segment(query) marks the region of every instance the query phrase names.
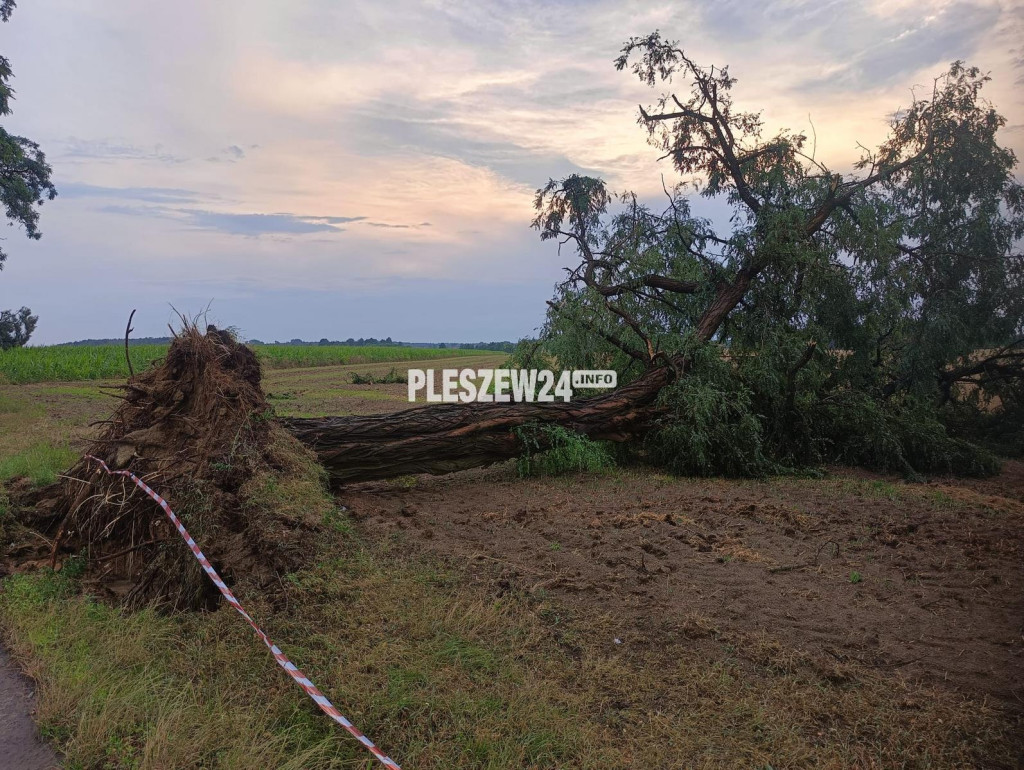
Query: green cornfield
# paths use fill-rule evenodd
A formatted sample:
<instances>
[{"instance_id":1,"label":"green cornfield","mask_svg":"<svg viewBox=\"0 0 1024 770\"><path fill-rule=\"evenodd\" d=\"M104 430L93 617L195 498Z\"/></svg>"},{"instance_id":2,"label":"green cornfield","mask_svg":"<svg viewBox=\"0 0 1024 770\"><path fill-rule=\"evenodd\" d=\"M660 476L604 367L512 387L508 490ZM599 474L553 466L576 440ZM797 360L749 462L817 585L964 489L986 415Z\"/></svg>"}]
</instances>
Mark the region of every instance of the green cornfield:
<instances>
[{"instance_id":1,"label":"green cornfield","mask_svg":"<svg viewBox=\"0 0 1024 770\"><path fill-rule=\"evenodd\" d=\"M17 348L0 352L0 381L15 384L54 381L71 381L122 378L129 374L122 345L111 344L90 346L50 346ZM421 348L393 346L291 345L253 345L254 349L265 367L272 369L427 360L475 355L482 355L480 350ZM136 372L142 371L166 353L167 345L130 345L132 364Z\"/></svg>"}]
</instances>

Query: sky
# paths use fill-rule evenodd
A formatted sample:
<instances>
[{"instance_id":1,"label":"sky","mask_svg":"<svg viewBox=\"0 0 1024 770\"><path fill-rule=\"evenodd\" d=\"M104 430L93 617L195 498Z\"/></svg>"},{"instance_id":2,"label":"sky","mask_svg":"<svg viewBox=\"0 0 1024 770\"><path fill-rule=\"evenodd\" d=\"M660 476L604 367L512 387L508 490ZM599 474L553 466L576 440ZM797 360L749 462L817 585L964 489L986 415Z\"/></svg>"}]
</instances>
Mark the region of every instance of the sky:
<instances>
[{"instance_id":1,"label":"sky","mask_svg":"<svg viewBox=\"0 0 1024 770\"><path fill-rule=\"evenodd\" d=\"M985 94L1009 120L1001 141L1024 154L1024 2L913 0L815 0L627 2L440 1L234 0L141 3L131 0L20 0L12 19L0 28L0 51L12 61L16 99L3 127L38 142L46 153L60 197L41 208L42 240L32 241L13 228L1 232L9 259L0 277L0 309L29 306L40 318L33 344L119 336L133 307L135 336L163 336L178 311L191 315L208 309L208 320L262 340L383 337L412 341L513 341L534 333L570 255L529 229L534 191L548 180L576 172L602 176L612 188L654 197L675 176L637 124L638 104L650 104L658 94L611 65L626 38L659 29L701 64L730 65L737 107L763 111L768 133L784 127L815 133L818 158L841 171L858 157L857 142L873 147L885 138L888 117L959 58L993 75ZM711 201L697 212L720 219L724 212Z\"/></svg>"}]
</instances>

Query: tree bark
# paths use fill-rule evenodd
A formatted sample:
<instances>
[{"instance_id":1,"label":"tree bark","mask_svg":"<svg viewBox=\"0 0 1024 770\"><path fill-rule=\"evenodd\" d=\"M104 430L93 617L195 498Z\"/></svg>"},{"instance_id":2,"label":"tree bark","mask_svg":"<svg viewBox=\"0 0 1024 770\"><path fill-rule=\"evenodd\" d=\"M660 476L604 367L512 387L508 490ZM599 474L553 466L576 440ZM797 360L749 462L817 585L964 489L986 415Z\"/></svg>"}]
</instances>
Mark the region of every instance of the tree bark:
<instances>
[{"instance_id":1,"label":"tree bark","mask_svg":"<svg viewBox=\"0 0 1024 770\"><path fill-rule=\"evenodd\" d=\"M662 388L684 373L689 364L684 356L676 356L669 365L652 366L641 378L609 393L573 402L545 402L445 404L430 405L384 415L281 419L283 426L316 453L334 485L420 473L442 474L490 464L522 455L525 447L514 429L531 424L559 426L598 440L625 441L643 431L661 411L656 402ZM745 294L760 270L749 266L740 270L733 281L720 284L716 295L699 320L695 332L698 339L707 343Z\"/></svg>"},{"instance_id":2,"label":"tree bark","mask_svg":"<svg viewBox=\"0 0 1024 770\"><path fill-rule=\"evenodd\" d=\"M624 441L642 431L660 413L656 401L659 391L674 378L673 368L658 365L637 380L606 394L577 401L545 403L528 402L502 403L435 404L382 415L311 418L281 418L284 427L316 453L334 485L420 473L442 474L487 465L521 455L525 448L514 429L533 423L559 426L599 440Z\"/></svg>"}]
</instances>

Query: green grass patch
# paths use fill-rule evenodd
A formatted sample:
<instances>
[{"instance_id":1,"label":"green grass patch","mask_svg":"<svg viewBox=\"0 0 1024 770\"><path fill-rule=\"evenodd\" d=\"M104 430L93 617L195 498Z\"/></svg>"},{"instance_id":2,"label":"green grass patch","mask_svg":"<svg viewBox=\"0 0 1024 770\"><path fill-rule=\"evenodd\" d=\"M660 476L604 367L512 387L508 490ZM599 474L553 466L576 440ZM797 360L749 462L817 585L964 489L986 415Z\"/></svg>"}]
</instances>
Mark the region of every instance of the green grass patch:
<instances>
[{"instance_id":1,"label":"green grass patch","mask_svg":"<svg viewBox=\"0 0 1024 770\"><path fill-rule=\"evenodd\" d=\"M255 345L254 349L263 364L269 368L274 369L396 362L409 362L481 355L481 351L468 349L451 349L419 348L395 346L292 346L288 345L272 346Z\"/></svg>"},{"instance_id":2,"label":"green grass patch","mask_svg":"<svg viewBox=\"0 0 1024 770\"><path fill-rule=\"evenodd\" d=\"M0 415L13 414L21 414L32 409L32 405L25 399L20 398L4 393L0 393Z\"/></svg>"},{"instance_id":3,"label":"green grass patch","mask_svg":"<svg viewBox=\"0 0 1024 770\"><path fill-rule=\"evenodd\" d=\"M67 446L38 443L19 453L0 459L0 481L4 481L17 477L28 477L33 485L40 486L56 482L58 473L69 467L79 456Z\"/></svg>"},{"instance_id":4,"label":"green grass patch","mask_svg":"<svg viewBox=\"0 0 1024 770\"><path fill-rule=\"evenodd\" d=\"M111 391L103 391L99 385L51 385L37 388L34 392L39 395L71 396L95 399L100 399L109 397Z\"/></svg>"},{"instance_id":5,"label":"green grass patch","mask_svg":"<svg viewBox=\"0 0 1024 770\"><path fill-rule=\"evenodd\" d=\"M333 388L319 390L309 391L303 395L306 399L351 398L356 398L377 401L407 401L407 397L403 395L396 395L391 393L372 390L360 390L352 388Z\"/></svg>"}]
</instances>

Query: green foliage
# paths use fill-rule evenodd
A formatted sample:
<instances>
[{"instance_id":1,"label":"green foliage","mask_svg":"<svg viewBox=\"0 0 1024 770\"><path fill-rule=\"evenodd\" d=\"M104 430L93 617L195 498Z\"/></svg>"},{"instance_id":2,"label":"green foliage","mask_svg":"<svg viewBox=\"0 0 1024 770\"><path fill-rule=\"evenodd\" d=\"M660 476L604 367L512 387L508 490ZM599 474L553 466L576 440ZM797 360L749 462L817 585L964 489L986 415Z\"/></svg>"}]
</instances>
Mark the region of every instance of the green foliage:
<instances>
[{"instance_id":1,"label":"green foliage","mask_svg":"<svg viewBox=\"0 0 1024 770\"><path fill-rule=\"evenodd\" d=\"M29 238L38 240L41 236L38 227L39 213L36 208L43 204L44 199L55 199L57 192L50 180L51 169L38 145L26 138L10 134L0 126L0 201L10 225L20 224ZM25 344L35 327L36 319L26 307L16 312L5 310L0 313L0 351ZM10 115L14 91L9 82L13 76L9 60L0 55L0 116ZM15 0L1 0L0 5L0 22L8 22L15 7ZM0 271L7 257L6 253L0 248Z\"/></svg>"},{"instance_id":2,"label":"green foliage","mask_svg":"<svg viewBox=\"0 0 1024 770\"><path fill-rule=\"evenodd\" d=\"M516 429L516 434L524 448L524 453L517 459L517 471L522 476L549 476L572 472L595 472L607 470L614 466L614 457L606 445L556 425L530 424Z\"/></svg>"},{"instance_id":3,"label":"green foliage","mask_svg":"<svg viewBox=\"0 0 1024 770\"><path fill-rule=\"evenodd\" d=\"M16 347L20 347L27 343L36 326L38 318L26 307L22 307L19 311L15 312L6 310L0 312L0 351L8 350Z\"/></svg>"},{"instance_id":4,"label":"green foliage","mask_svg":"<svg viewBox=\"0 0 1024 770\"><path fill-rule=\"evenodd\" d=\"M123 345L103 345L99 346L53 346L9 349L0 353L0 373L10 382L16 384L35 382L70 381L127 377L129 373L125 358ZM133 345L129 348L135 372L142 371L166 353L167 345Z\"/></svg>"},{"instance_id":5,"label":"green foliage","mask_svg":"<svg viewBox=\"0 0 1024 770\"><path fill-rule=\"evenodd\" d=\"M753 410L752 391L736 375L730 364L709 347L695 358L694 371L662 390L659 400L669 412L647 437L645 445L649 458L656 464L674 473L689 475L759 476L776 470L776 464L765 455L764 426L761 419Z\"/></svg>"},{"instance_id":6,"label":"green foliage","mask_svg":"<svg viewBox=\"0 0 1024 770\"><path fill-rule=\"evenodd\" d=\"M56 191L50 180L51 168L45 163L45 157L36 144L22 137L12 136L0 127L0 199L12 224L16 223L23 226L29 238L38 239L38 211L33 207L42 205L44 197L51 200L56 197ZM0 55L0 116L10 115L14 91L10 84L13 75L9 60ZM0 6L0 22L8 22L15 6L13 0L4 0ZM7 256L0 249L0 266Z\"/></svg>"},{"instance_id":7,"label":"green foliage","mask_svg":"<svg viewBox=\"0 0 1024 770\"><path fill-rule=\"evenodd\" d=\"M661 402L669 410L643 444L650 461L673 472L686 475L759 476L829 463L846 464L912 476L916 474L946 474L984 477L999 472L1000 461L988 450L950 435L930 405L911 397L882 400L864 392L846 389L820 395L808 386L819 381L830 363L810 365L801 386L791 391L769 351L734 363L725 358L716 347L710 346L692 356L689 374L661 391Z\"/></svg>"},{"instance_id":8,"label":"green foliage","mask_svg":"<svg viewBox=\"0 0 1024 770\"><path fill-rule=\"evenodd\" d=\"M858 465L881 471L907 474L922 473L948 474L966 476L986 476L999 472L999 460L988 451L962 439L951 437L946 428L937 418L934 409L913 399L890 402L881 402L864 394L850 391L836 394L814 405L810 422L817 428L813 438L820 460Z\"/></svg>"},{"instance_id":9,"label":"green foliage","mask_svg":"<svg viewBox=\"0 0 1024 770\"><path fill-rule=\"evenodd\" d=\"M36 208L42 205L44 199L56 198L56 189L50 181L51 168L46 162L44 154L37 144L25 138L9 134L4 128L0 127L0 204L11 224L20 224L29 238L38 240L41 236L38 226L39 213ZM6 259L6 253L0 249L0 267ZM0 114L7 114L1 109Z\"/></svg>"},{"instance_id":10,"label":"green foliage","mask_svg":"<svg viewBox=\"0 0 1024 770\"><path fill-rule=\"evenodd\" d=\"M988 411L969 405L958 403L947 405L941 413L941 418L953 434L981 446L998 455L1017 458L1024 457L1024 404L1012 402L1004 402L1000 408Z\"/></svg>"},{"instance_id":11,"label":"green foliage","mask_svg":"<svg viewBox=\"0 0 1024 770\"><path fill-rule=\"evenodd\" d=\"M931 89L892 115L889 137L875 150L864 150L852 173L838 174L812 155L805 135L787 130L766 137L760 113L741 110L732 97L736 80L727 68L699 66L679 46L656 33L628 40L615 64L647 85L669 90L640 113L650 141L692 185L667 188L668 207L658 212L629 192L614 197L600 180L578 175L550 181L537 192L534 226L543 238L574 246L579 260L556 290L539 343L519 346L513 357L559 368L614 368L626 384L658 365L670 365L681 377L660 395L666 412L643 446L647 458L678 473L754 475L841 461L904 473L992 474L999 466L993 455L966 442L980 439L1001 450L1023 445L1024 319L1024 189L1015 177L1016 157L998 142L1006 121L981 95L989 77L956 61ZM693 191L730 206L732 215L724 228L694 215L687 194Z\"/></svg>"},{"instance_id":12,"label":"green foliage","mask_svg":"<svg viewBox=\"0 0 1024 770\"><path fill-rule=\"evenodd\" d=\"M298 345L251 345L264 366L274 369L340 365L367 364L387 362L413 362L423 360L437 360L439 356L437 348L404 347L392 345L373 346L369 345L357 346L340 345L320 346ZM480 355L479 351L454 348L447 348L442 357L451 358Z\"/></svg>"},{"instance_id":13,"label":"green foliage","mask_svg":"<svg viewBox=\"0 0 1024 770\"><path fill-rule=\"evenodd\" d=\"M408 377L406 373L398 371L396 367L392 367L386 374L378 375L371 372L362 374L354 372L350 374L350 379L353 384L358 384L362 385L367 384L371 385L376 384L408 384Z\"/></svg>"}]
</instances>

